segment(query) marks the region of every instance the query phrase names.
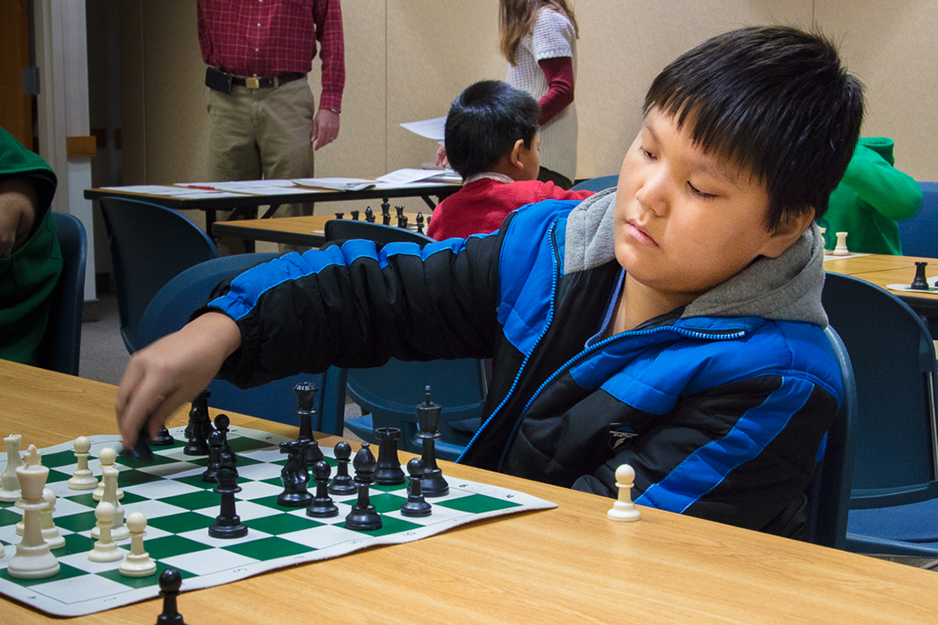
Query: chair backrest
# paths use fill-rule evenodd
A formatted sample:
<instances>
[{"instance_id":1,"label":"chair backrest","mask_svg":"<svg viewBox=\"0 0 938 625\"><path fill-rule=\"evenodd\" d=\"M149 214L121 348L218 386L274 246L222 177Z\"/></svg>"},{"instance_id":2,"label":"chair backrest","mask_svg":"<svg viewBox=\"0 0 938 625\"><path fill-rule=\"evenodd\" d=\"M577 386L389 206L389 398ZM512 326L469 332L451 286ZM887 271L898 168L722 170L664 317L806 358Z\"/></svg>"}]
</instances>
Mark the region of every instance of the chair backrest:
<instances>
[{"instance_id":1,"label":"chair backrest","mask_svg":"<svg viewBox=\"0 0 938 625\"><path fill-rule=\"evenodd\" d=\"M836 418L826 436L826 446L823 458L817 467L814 478L806 491L808 500L808 541L812 543L845 550L855 451L855 428L857 413L856 383L849 355L840 337L832 326L825 330L839 364L843 386L843 399Z\"/></svg>"},{"instance_id":2,"label":"chair backrest","mask_svg":"<svg viewBox=\"0 0 938 625\"><path fill-rule=\"evenodd\" d=\"M902 247L902 253L907 256L916 256L934 258L938 257L938 182L919 182L923 195L922 206L918 213L910 219L898 223L899 234Z\"/></svg>"},{"instance_id":3,"label":"chair backrest","mask_svg":"<svg viewBox=\"0 0 938 625\"><path fill-rule=\"evenodd\" d=\"M324 228L324 234L326 241L357 239L369 240L381 245L393 242L408 241L417 243L422 246L434 240L422 234L401 228L363 221L347 219L333 219L326 222Z\"/></svg>"},{"instance_id":4,"label":"chair backrest","mask_svg":"<svg viewBox=\"0 0 938 625\"><path fill-rule=\"evenodd\" d=\"M62 272L52 295L49 317L49 323L40 348L40 363L43 368L77 376L79 371L80 350L85 277L87 257L87 236L84 226L78 218L70 214L54 213L58 238L64 263Z\"/></svg>"},{"instance_id":5,"label":"chair backrest","mask_svg":"<svg viewBox=\"0 0 938 625\"><path fill-rule=\"evenodd\" d=\"M140 320L152 297L171 279L186 269L203 261L219 257L218 251L212 240L193 222L176 211L147 202L120 198L102 198L100 202L109 241L115 280L121 334L128 351L132 353L142 346L137 337Z\"/></svg>"},{"instance_id":6,"label":"chair backrest","mask_svg":"<svg viewBox=\"0 0 938 625\"><path fill-rule=\"evenodd\" d=\"M340 389L341 376L335 374L331 380L328 374L300 374L251 389L240 389L222 380L213 380L208 388L212 393L208 404L214 408L233 411L284 423L298 424L293 415L297 405L297 398L292 389L298 382L311 381L321 388L314 406L320 419L311 426L317 430L340 435L345 399L344 388ZM221 257L205 261L184 271L167 282L151 300L140 320L138 337L141 348L162 337L178 330L186 324L191 313L206 302L214 286L222 280L276 256L274 252Z\"/></svg>"},{"instance_id":7,"label":"chair backrest","mask_svg":"<svg viewBox=\"0 0 938 625\"><path fill-rule=\"evenodd\" d=\"M580 190L601 191L608 188L617 186L618 180L618 175L608 175L585 180L571 187L571 190Z\"/></svg>"},{"instance_id":8,"label":"chair backrest","mask_svg":"<svg viewBox=\"0 0 938 625\"><path fill-rule=\"evenodd\" d=\"M837 330L850 355L856 383L858 408L856 442L856 461L852 480L851 507L856 509L902 505L938 496L935 406L936 355L933 342L920 317L903 302L882 288L854 277L828 273L823 291L823 302L832 326Z\"/></svg>"}]
</instances>

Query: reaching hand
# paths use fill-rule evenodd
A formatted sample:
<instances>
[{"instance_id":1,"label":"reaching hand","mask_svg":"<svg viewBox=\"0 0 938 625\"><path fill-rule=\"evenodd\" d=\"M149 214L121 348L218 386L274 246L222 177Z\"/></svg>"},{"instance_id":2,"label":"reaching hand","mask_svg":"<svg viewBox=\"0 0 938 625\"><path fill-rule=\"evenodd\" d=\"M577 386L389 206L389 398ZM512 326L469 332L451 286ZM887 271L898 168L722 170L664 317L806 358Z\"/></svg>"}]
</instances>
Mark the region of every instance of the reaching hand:
<instances>
[{"instance_id":1,"label":"reaching hand","mask_svg":"<svg viewBox=\"0 0 938 625\"><path fill-rule=\"evenodd\" d=\"M25 177L15 177L0 182L0 258L9 256L25 244L33 228L36 211L37 197L35 189L31 183Z\"/></svg>"},{"instance_id":2,"label":"reaching hand","mask_svg":"<svg viewBox=\"0 0 938 625\"><path fill-rule=\"evenodd\" d=\"M311 141L314 145L314 150L318 150L335 140L338 136L340 124L340 115L332 110L326 109L320 109L314 118L312 128Z\"/></svg>"},{"instance_id":3,"label":"reaching hand","mask_svg":"<svg viewBox=\"0 0 938 625\"><path fill-rule=\"evenodd\" d=\"M441 167L449 167L449 164L446 153L445 145L441 145L438 149L436 153L436 166Z\"/></svg>"}]
</instances>

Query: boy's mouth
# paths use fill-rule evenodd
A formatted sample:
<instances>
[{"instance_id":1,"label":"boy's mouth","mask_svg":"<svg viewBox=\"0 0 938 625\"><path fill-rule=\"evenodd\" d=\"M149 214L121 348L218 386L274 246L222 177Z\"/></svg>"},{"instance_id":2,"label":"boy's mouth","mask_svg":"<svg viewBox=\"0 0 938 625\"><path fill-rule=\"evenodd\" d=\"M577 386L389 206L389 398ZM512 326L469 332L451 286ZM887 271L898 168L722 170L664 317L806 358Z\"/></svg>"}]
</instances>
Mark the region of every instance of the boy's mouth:
<instances>
[{"instance_id":1,"label":"boy's mouth","mask_svg":"<svg viewBox=\"0 0 938 625\"><path fill-rule=\"evenodd\" d=\"M632 220L627 220L627 225L630 235L635 239L641 243L655 247L658 247L658 243L654 239L643 227L638 225Z\"/></svg>"}]
</instances>

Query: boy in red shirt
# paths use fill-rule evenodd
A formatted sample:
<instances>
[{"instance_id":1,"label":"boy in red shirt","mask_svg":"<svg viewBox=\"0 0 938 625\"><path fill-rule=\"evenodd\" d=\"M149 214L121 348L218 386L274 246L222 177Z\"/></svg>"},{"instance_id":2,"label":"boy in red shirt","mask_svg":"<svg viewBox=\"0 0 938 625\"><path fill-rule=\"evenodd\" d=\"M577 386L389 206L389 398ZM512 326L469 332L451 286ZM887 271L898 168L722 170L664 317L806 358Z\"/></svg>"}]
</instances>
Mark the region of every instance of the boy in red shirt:
<instances>
[{"instance_id":1,"label":"boy in red shirt","mask_svg":"<svg viewBox=\"0 0 938 625\"><path fill-rule=\"evenodd\" d=\"M446 155L452 168L463 177L464 185L461 190L443 201L434 210L427 234L434 239L466 238L473 234L485 234L498 230L508 213L524 205L549 199L582 200L592 195L592 191L567 191L551 183L536 180L540 168L538 124L540 109L533 97L500 81L480 81L465 89L454 101L448 114L445 129Z\"/></svg>"}]
</instances>

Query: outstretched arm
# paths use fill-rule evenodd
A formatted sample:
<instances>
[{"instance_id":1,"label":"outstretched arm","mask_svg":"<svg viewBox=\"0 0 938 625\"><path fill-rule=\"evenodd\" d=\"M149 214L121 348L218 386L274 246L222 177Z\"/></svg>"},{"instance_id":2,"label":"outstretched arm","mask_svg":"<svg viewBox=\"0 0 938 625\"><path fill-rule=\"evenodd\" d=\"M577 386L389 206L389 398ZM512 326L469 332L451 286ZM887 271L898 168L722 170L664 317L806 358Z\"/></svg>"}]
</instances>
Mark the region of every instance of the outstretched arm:
<instances>
[{"instance_id":1,"label":"outstretched arm","mask_svg":"<svg viewBox=\"0 0 938 625\"><path fill-rule=\"evenodd\" d=\"M37 195L35 187L26 177L18 176L0 181L0 258L9 256L20 248L28 240L37 216Z\"/></svg>"}]
</instances>

